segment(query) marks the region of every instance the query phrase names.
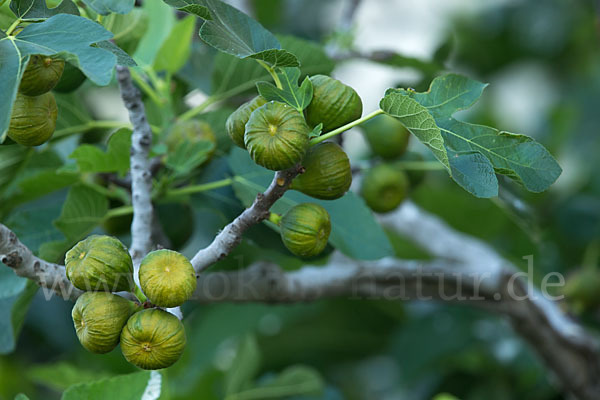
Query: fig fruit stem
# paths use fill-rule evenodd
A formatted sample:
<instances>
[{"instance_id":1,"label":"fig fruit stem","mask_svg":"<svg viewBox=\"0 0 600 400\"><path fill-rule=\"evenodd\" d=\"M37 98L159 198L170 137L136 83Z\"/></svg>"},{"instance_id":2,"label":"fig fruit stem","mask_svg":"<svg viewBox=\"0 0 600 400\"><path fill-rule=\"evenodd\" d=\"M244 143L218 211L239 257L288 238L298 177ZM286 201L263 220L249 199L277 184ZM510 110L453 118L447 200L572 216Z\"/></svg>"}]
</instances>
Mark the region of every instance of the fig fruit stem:
<instances>
[{"instance_id":1,"label":"fig fruit stem","mask_svg":"<svg viewBox=\"0 0 600 400\"><path fill-rule=\"evenodd\" d=\"M261 60L257 60L257 62L267 70L273 79L275 84L277 88L282 89L283 89L283 87L278 75L277 74L273 68L263 61Z\"/></svg>"},{"instance_id":2,"label":"fig fruit stem","mask_svg":"<svg viewBox=\"0 0 600 400\"><path fill-rule=\"evenodd\" d=\"M353 121L334 130L312 139L310 142L310 146L313 146L321 142L340 134L377 116L384 113L384 110L379 109L365 116Z\"/></svg>"},{"instance_id":3,"label":"fig fruit stem","mask_svg":"<svg viewBox=\"0 0 600 400\"><path fill-rule=\"evenodd\" d=\"M134 294L138 299L141 302L139 303L143 303L147 301L148 299L137 285L135 285Z\"/></svg>"},{"instance_id":4,"label":"fig fruit stem","mask_svg":"<svg viewBox=\"0 0 600 400\"><path fill-rule=\"evenodd\" d=\"M227 178L220 180L203 184L196 185L192 185L181 188L168 190L166 194L167 198L175 197L197 193L216 189L232 185L236 178Z\"/></svg>"},{"instance_id":5,"label":"fig fruit stem","mask_svg":"<svg viewBox=\"0 0 600 400\"><path fill-rule=\"evenodd\" d=\"M7 36L10 36L13 32L18 26L22 21L20 17L13 22L7 30L6 33Z\"/></svg>"},{"instance_id":6,"label":"fig fruit stem","mask_svg":"<svg viewBox=\"0 0 600 400\"><path fill-rule=\"evenodd\" d=\"M282 216L276 213L271 212L268 219L269 221L277 225L279 225L282 218Z\"/></svg>"}]
</instances>

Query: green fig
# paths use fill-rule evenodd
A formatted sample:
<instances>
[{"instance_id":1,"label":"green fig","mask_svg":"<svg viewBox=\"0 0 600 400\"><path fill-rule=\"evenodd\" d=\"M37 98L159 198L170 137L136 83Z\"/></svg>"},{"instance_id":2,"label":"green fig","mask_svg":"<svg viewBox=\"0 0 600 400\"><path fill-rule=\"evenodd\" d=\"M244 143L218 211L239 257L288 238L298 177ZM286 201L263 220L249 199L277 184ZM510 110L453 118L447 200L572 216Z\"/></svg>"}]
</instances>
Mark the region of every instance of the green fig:
<instances>
[{"instance_id":1,"label":"green fig","mask_svg":"<svg viewBox=\"0 0 600 400\"><path fill-rule=\"evenodd\" d=\"M52 93L46 93L35 97L31 97L18 93L14 103L8 130L8 136L17 143L26 146L38 146L48 141L52 136L55 130L58 111L55 99Z\"/></svg>"},{"instance_id":2,"label":"green fig","mask_svg":"<svg viewBox=\"0 0 600 400\"><path fill-rule=\"evenodd\" d=\"M105 291L109 292L130 291L134 288L132 260L127 249L118 239L108 236L92 235L76 244L73 248L66 253L65 262L67 278L79 289L87 291Z\"/></svg>"},{"instance_id":3,"label":"green fig","mask_svg":"<svg viewBox=\"0 0 600 400\"><path fill-rule=\"evenodd\" d=\"M165 368L171 366L181 357L186 345L186 338L184 326L178 318L168 312L158 309L147 309L131 315L121 334L121 349L124 356L129 362L143 369L152 370Z\"/></svg>"},{"instance_id":4,"label":"green fig","mask_svg":"<svg viewBox=\"0 0 600 400\"><path fill-rule=\"evenodd\" d=\"M383 213L391 211L398 207L406 197L409 185L407 177L403 171L386 164L381 164L365 172L361 186L361 194L368 206L374 211L379 213Z\"/></svg>"},{"instance_id":5,"label":"green fig","mask_svg":"<svg viewBox=\"0 0 600 400\"><path fill-rule=\"evenodd\" d=\"M84 292L77 300L72 310L72 317L77 336L84 348L91 352L101 354L109 352L115 348L119 342L122 330L130 316L134 312L136 307L134 303L122 297L106 292Z\"/></svg>"},{"instance_id":6,"label":"green fig","mask_svg":"<svg viewBox=\"0 0 600 400\"><path fill-rule=\"evenodd\" d=\"M296 255L302 257L312 257L317 255L323 251L326 247L331 230L331 224L329 214L322 206L312 203L302 203L292 208L281 218L280 222L281 238L286 248Z\"/></svg>"},{"instance_id":7,"label":"green fig","mask_svg":"<svg viewBox=\"0 0 600 400\"><path fill-rule=\"evenodd\" d=\"M323 125L323 132L327 132L340 127L361 117L362 113L362 102L355 90L339 81L330 77L323 75L317 75L310 77L313 86L313 97L311 102L306 109L306 120L310 126L316 126L321 122Z\"/></svg>"},{"instance_id":8,"label":"green fig","mask_svg":"<svg viewBox=\"0 0 600 400\"><path fill-rule=\"evenodd\" d=\"M267 103L267 100L261 96L258 96L253 99L243 104L229 116L226 122L226 127L228 134L234 143L241 148L246 149L246 146L244 142L245 126L249 119L253 111Z\"/></svg>"},{"instance_id":9,"label":"green fig","mask_svg":"<svg viewBox=\"0 0 600 400\"><path fill-rule=\"evenodd\" d=\"M59 81L62 75L65 65L65 61L55 56L32 55L23 74L19 88L19 92L28 96L38 96L48 92L54 88Z\"/></svg>"},{"instance_id":10,"label":"green fig","mask_svg":"<svg viewBox=\"0 0 600 400\"><path fill-rule=\"evenodd\" d=\"M325 200L333 200L341 197L349 190L352 180L351 168L349 158L340 146L332 142L323 142L311 147L310 147L301 163L305 170L305 172L295 178L292 182L290 188L301 192L312 197Z\"/></svg>"},{"instance_id":11,"label":"green fig","mask_svg":"<svg viewBox=\"0 0 600 400\"><path fill-rule=\"evenodd\" d=\"M271 101L253 111L246 125L245 132L245 144L252 158L257 164L269 169L277 171L288 169L301 161L304 156L309 143L309 136L310 130L303 117L298 111L286 104Z\"/></svg>"},{"instance_id":12,"label":"green fig","mask_svg":"<svg viewBox=\"0 0 600 400\"><path fill-rule=\"evenodd\" d=\"M376 117L368 121L362 125L364 131L364 135L373 153L385 159L394 159L404 154L409 143L410 135L408 131L399 121L392 117L384 114Z\"/></svg>"},{"instance_id":13,"label":"green fig","mask_svg":"<svg viewBox=\"0 0 600 400\"><path fill-rule=\"evenodd\" d=\"M174 307L179 306L191 297L197 285L195 272L190 262L184 255L172 250L162 249L150 253L142 260L139 271L139 279L141 288L144 293L152 303L161 307Z\"/></svg>"}]
</instances>

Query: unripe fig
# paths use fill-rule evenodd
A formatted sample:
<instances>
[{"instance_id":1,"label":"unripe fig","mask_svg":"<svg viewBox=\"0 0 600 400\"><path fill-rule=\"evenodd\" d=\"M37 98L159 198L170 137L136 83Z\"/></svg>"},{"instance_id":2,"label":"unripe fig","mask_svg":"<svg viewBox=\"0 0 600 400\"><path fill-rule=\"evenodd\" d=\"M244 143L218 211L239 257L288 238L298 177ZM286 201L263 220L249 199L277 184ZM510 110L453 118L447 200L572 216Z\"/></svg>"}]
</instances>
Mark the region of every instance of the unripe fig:
<instances>
[{"instance_id":1,"label":"unripe fig","mask_svg":"<svg viewBox=\"0 0 600 400\"><path fill-rule=\"evenodd\" d=\"M183 352L186 344L186 337L184 327L180 320L168 312L158 309L146 309L131 316L121 333L121 349L124 356L129 362L143 369L154 370L168 367L176 362Z\"/></svg>"},{"instance_id":2,"label":"unripe fig","mask_svg":"<svg viewBox=\"0 0 600 400\"><path fill-rule=\"evenodd\" d=\"M169 151L174 151L181 142L187 141L191 143L195 143L201 141L207 141L212 143L216 146L217 141L213 130L207 122L196 120L187 120L185 121L180 121L175 124L170 131L165 141ZM214 147L210 154L210 158L214 152Z\"/></svg>"},{"instance_id":3,"label":"unripe fig","mask_svg":"<svg viewBox=\"0 0 600 400\"><path fill-rule=\"evenodd\" d=\"M364 176L361 187L361 194L368 206L375 212L383 213L391 211L398 207L406 197L408 189L408 180L404 172L386 164L381 164L369 170Z\"/></svg>"},{"instance_id":4,"label":"unripe fig","mask_svg":"<svg viewBox=\"0 0 600 400\"><path fill-rule=\"evenodd\" d=\"M139 278L141 287L144 293L153 304L162 307L175 307L180 305L190 298L196 288L196 277L195 272L189 260L181 254L173 250L162 249L150 253L142 260L139 271Z\"/></svg>"},{"instance_id":5,"label":"unripe fig","mask_svg":"<svg viewBox=\"0 0 600 400\"><path fill-rule=\"evenodd\" d=\"M305 170L305 172L294 179L290 187L312 197L320 199L329 200L340 198L349 190L352 180L351 168L349 158L340 146L332 142L323 142L310 148L301 163Z\"/></svg>"},{"instance_id":6,"label":"unripe fig","mask_svg":"<svg viewBox=\"0 0 600 400\"><path fill-rule=\"evenodd\" d=\"M399 121L392 117L384 114L376 117L368 121L362 125L364 131L365 137L368 142L373 153L385 159L392 159L400 156L405 153L410 139L410 134L404 126Z\"/></svg>"},{"instance_id":7,"label":"unripe fig","mask_svg":"<svg viewBox=\"0 0 600 400\"><path fill-rule=\"evenodd\" d=\"M92 235L76 244L73 248L66 253L65 262L67 278L79 289L89 291L105 291L109 292L130 291L134 288L132 260L127 249L118 239L108 236Z\"/></svg>"},{"instance_id":8,"label":"unripe fig","mask_svg":"<svg viewBox=\"0 0 600 400\"><path fill-rule=\"evenodd\" d=\"M54 92L65 93L69 93L74 91L80 87L86 80L86 76L78 68L73 65L69 63L65 63L63 72L62 76L57 84L54 88Z\"/></svg>"},{"instance_id":9,"label":"unripe fig","mask_svg":"<svg viewBox=\"0 0 600 400\"><path fill-rule=\"evenodd\" d=\"M245 144L253 160L258 164L266 168L277 171L289 168L301 161L304 156L309 143L310 130L303 117L298 111L287 105L282 103L272 101L253 111L246 125L245 136Z\"/></svg>"},{"instance_id":10,"label":"unripe fig","mask_svg":"<svg viewBox=\"0 0 600 400\"><path fill-rule=\"evenodd\" d=\"M109 352L115 348L119 342L122 329L131 315L135 310L135 304L125 298L106 292L84 292L77 300L72 310L72 317L77 336L84 348L91 352L100 354Z\"/></svg>"},{"instance_id":11,"label":"unripe fig","mask_svg":"<svg viewBox=\"0 0 600 400\"><path fill-rule=\"evenodd\" d=\"M326 247L331 230L331 226L329 214L322 206L312 203L302 203L292 208L282 217L280 222L281 236L284 245L294 254L301 257L312 257L317 255L323 251Z\"/></svg>"},{"instance_id":12,"label":"unripe fig","mask_svg":"<svg viewBox=\"0 0 600 400\"><path fill-rule=\"evenodd\" d=\"M228 134L236 145L244 149L247 147L244 142L245 126L249 119L253 111L265 104L267 101L263 96L258 96L253 99L243 104L229 116L226 122L226 127Z\"/></svg>"},{"instance_id":13,"label":"unripe fig","mask_svg":"<svg viewBox=\"0 0 600 400\"><path fill-rule=\"evenodd\" d=\"M333 130L357 119L361 117L362 113L362 101L354 89L333 78L323 75L317 75L310 77L313 86L313 98L306 110L306 120L310 126L315 126L323 122L323 132L327 132Z\"/></svg>"},{"instance_id":14,"label":"unripe fig","mask_svg":"<svg viewBox=\"0 0 600 400\"><path fill-rule=\"evenodd\" d=\"M19 88L19 92L25 95L32 96L39 96L53 89L59 81L62 75L65 65L64 60L54 56L32 55L23 74Z\"/></svg>"},{"instance_id":15,"label":"unripe fig","mask_svg":"<svg viewBox=\"0 0 600 400\"><path fill-rule=\"evenodd\" d=\"M18 93L13 108L8 131L8 135L11 139L20 144L26 146L37 146L42 144L50 139L55 130L58 111L55 99L52 93L47 93L35 97L31 97Z\"/></svg>"}]
</instances>

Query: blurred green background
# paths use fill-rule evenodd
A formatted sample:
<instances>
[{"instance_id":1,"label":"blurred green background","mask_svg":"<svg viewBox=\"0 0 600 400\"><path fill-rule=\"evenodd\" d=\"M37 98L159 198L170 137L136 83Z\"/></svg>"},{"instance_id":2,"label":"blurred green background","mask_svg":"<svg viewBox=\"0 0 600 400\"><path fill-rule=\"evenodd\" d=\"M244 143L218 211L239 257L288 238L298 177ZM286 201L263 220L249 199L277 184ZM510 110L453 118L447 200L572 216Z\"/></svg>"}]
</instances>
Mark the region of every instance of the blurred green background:
<instances>
[{"instance_id":1,"label":"blurred green background","mask_svg":"<svg viewBox=\"0 0 600 400\"><path fill-rule=\"evenodd\" d=\"M364 101L366 112L373 110L385 87L396 86L425 90L434 75L443 70L460 72L491 84L479 103L460 117L528 135L543 143L558 160L565 172L546 194L531 194L503 181L499 198L491 200L476 199L450 181L444 172L430 172L411 195L413 202L445 219L454 228L485 240L521 268L526 265L522 257L534 254L536 277L557 270L574 283L578 275L597 276L600 241L600 93L599 10L596 2L571 0L491 1L377 0L360 2L350 24L344 18L351 1L293 0L231 1L276 33L291 34L321 43L338 60L333 75L356 88ZM424 400L446 391L463 400L563 400L546 368L503 319L470 308L431 303L405 303L343 299L296 305L185 305L188 345L182 360L162 373L167 389L163 396L170 399L223 399L223 381L236 368L255 370L258 381L267 381L290 366L301 364L310 367L325 383L324 394L302 399L353 400L381 399ZM57 399L69 385L136 371L122 357L118 349L105 356L89 355L78 343L70 317L71 303L54 298L47 302L42 293L36 293L13 351L0 356L0 399L12 399L21 391L33 399ZM24 230L51 222L66 195L61 192L16 210L7 218ZM578 287L563 306L595 332L599 324L600 291ZM236 253L246 263L265 254L285 264L291 262L280 247L260 244L260 226ZM192 59L180 76L192 89L209 90L193 63L215 56L197 41ZM370 159L359 129L353 130L345 140L355 163ZM224 223L229 214L218 216L201 206L193 207L195 221L213 226ZM410 258L423 256L405 240L390 232L399 257ZM197 229L183 250L188 254L210 238L211 229ZM371 61L367 55L376 50L394 51L403 56L385 63ZM40 243L50 239L31 233L24 241ZM414 141L410 148L430 159L430 155ZM234 203L228 209L232 216L242 205ZM231 194L223 189L213 199ZM248 365L248 359L259 360L260 365ZM0 302L0 313L10 312ZM13 274L1 267L0 274Z\"/></svg>"}]
</instances>

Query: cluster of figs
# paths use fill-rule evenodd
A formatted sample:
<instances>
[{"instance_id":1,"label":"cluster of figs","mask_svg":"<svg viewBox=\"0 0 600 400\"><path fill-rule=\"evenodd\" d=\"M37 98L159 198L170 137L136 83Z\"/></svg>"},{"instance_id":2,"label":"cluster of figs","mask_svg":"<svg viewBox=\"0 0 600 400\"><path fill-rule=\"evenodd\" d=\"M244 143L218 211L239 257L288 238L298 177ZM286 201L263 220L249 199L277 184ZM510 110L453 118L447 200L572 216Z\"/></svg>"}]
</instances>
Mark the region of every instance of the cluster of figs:
<instances>
[{"instance_id":1,"label":"cluster of figs","mask_svg":"<svg viewBox=\"0 0 600 400\"><path fill-rule=\"evenodd\" d=\"M236 145L248 151L254 162L270 170L281 171L301 164L304 172L292 180L290 188L320 200L333 200L341 197L351 188L352 174L349 158L342 148L334 142L322 142L311 147L310 134L321 123L323 132L329 132L345 125L361 117L363 106L360 98L354 89L335 79L324 75L310 76L313 87L313 99L303 113L286 104L257 96L242 105L230 115L226 123L227 132ZM410 135L399 121L387 115L381 115L364 125L365 136L374 154L379 156L385 161L366 172L361 187L361 194L370 208L377 212L387 212L396 208L406 197L411 178L401 169L386 161L398 158L406 152ZM303 257L310 257L319 254L326 246L331 228L330 219L326 210L318 204L309 203L296 206L282 217L274 219L279 224L284 245L294 254Z\"/></svg>"},{"instance_id":2,"label":"cluster of figs","mask_svg":"<svg viewBox=\"0 0 600 400\"><path fill-rule=\"evenodd\" d=\"M120 343L121 350L126 360L143 369L159 369L168 367L179 359L186 345L186 337L183 324L177 317L162 308L178 307L191 297L197 286L195 272L189 260L177 251L163 249L150 252L141 262L138 276L142 294L135 284L133 263L127 248L116 238L109 236L92 235L77 244L67 252L65 261L67 277L76 288L85 291L78 298L72 310L72 317L77 336L84 348L93 353L102 354L110 352ZM130 292L130 296L123 296L124 292ZM137 296L137 301L128 300Z\"/></svg>"}]
</instances>

